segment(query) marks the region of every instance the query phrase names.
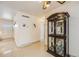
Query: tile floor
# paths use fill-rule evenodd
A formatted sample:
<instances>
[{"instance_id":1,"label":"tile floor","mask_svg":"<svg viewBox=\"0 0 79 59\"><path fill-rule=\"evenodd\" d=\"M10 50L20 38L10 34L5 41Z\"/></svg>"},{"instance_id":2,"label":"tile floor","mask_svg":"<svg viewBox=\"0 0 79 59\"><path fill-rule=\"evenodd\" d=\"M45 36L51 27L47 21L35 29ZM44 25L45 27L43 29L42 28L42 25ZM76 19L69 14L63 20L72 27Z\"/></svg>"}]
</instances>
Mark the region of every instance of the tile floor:
<instances>
[{"instance_id":1,"label":"tile floor","mask_svg":"<svg viewBox=\"0 0 79 59\"><path fill-rule=\"evenodd\" d=\"M0 41L0 57L54 57L52 55L46 52L46 47L42 46L44 45L39 42L32 44L28 46L22 47L21 48L17 47L16 46L15 42L11 39L7 39L9 40L4 40Z\"/></svg>"}]
</instances>

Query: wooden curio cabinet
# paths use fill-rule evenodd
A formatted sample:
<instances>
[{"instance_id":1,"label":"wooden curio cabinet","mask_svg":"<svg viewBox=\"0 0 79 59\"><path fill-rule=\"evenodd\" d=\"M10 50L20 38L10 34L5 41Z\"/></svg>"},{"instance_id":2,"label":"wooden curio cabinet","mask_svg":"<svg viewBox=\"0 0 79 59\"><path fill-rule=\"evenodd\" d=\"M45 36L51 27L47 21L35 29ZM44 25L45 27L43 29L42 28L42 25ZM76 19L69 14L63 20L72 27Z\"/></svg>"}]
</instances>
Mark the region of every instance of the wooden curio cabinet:
<instances>
[{"instance_id":1,"label":"wooden curio cabinet","mask_svg":"<svg viewBox=\"0 0 79 59\"><path fill-rule=\"evenodd\" d=\"M68 12L63 12L59 13L56 13L52 15L47 18L47 24L48 28L47 26L48 30L48 37L47 44L48 42L47 46L48 44L47 48L48 47L47 53L48 51L49 53L55 55L53 56L65 57L69 55L69 16Z\"/></svg>"}]
</instances>

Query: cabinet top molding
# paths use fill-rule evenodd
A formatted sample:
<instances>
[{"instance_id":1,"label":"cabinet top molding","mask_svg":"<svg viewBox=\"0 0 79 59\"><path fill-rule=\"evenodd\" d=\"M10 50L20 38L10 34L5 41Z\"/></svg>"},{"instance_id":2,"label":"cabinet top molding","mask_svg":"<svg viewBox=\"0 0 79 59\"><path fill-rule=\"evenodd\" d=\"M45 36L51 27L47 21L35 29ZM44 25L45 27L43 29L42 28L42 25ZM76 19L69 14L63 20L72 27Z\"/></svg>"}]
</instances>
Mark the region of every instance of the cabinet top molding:
<instances>
[{"instance_id":1,"label":"cabinet top molding","mask_svg":"<svg viewBox=\"0 0 79 59\"><path fill-rule=\"evenodd\" d=\"M70 17L69 13L67 12L58 12L60 13L55 13L49 16L47 19L48 20L52 18L54 19L65 15L65 16Z\"/></svg>"}]
</instances>

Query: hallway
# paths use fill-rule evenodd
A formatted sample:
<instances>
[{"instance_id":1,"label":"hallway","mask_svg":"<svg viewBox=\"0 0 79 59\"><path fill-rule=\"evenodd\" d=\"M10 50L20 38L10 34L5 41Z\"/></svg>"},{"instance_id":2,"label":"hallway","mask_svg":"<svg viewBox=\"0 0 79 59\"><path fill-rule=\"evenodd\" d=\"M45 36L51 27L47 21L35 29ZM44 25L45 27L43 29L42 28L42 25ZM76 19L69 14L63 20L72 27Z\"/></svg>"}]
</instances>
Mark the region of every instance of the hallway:
<instances>
[{"instance_id":1,"label":"hallway","mask_svg":"<svg viewBox=\"0 0 79 59\"><path fill-rule=\"evenodd\" d=\"M33 44L23 47L16 47L16 44L14 44L13 40L9 39L7 40L2 41L4 42L0 42L0 57L53 57L51 54L47 53L45 48L43 49L42 50L43 46L41 46L41 43L39 42L37 42Z\"/></svg>"}]
</instances>

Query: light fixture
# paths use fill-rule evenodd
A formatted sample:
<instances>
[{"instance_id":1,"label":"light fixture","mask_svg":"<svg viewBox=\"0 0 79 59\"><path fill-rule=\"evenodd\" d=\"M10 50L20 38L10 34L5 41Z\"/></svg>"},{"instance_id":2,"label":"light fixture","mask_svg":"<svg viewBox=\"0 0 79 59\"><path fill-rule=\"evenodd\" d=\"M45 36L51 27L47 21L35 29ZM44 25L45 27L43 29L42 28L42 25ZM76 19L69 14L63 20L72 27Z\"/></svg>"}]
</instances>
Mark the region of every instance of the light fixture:
<instances>
[{"instance_id":1,"label":"light fixture","mask_svg":"<svg viewBox=\"0 0 79 59\"><path fill-rule=\"evenodd\" d=\"M15 21L13 26L16 28L20 25L16 24L16 22Z\"/></svg>"},{"instance_id":2,"label":"light fixture","mask_svg":"<svg viewBox=\"0 0 79 59\"><path fill-rule=\"evenodd\" d=\"M66 2L67 1L56 1L61 4L62 4Z\"/></svg>"},{"instance_id":3,"label":"light fixture","mask_svg":"<svg viewBox=\"0 0 79 59\"><path fill-rule=\"evenodd\" d=\"M18 24L15 24L14 27L18 27Z\"/></svg>"},{"instance_id":4,"label":"light fixture","mask_svg":"<svg viewBox=\"0 0 79 59\"><path fill-rule=\"evenodd\" d=\"M43 1L43 6L42 7L43 9L47 9L50 5L51 1Z\"/></svg>"},{"instance_id":5,"label":"light fixture","mask_svg":"<svg viewBox=\"0 0 79 59\"><path fill-rule=\"evenodd\" d=\"M51 1L42 1L42 7L43 9L47 9L50 5ZM56 1L61 4L62 4L66 2L67 1Z\"/></svg>"}]
</instances>

